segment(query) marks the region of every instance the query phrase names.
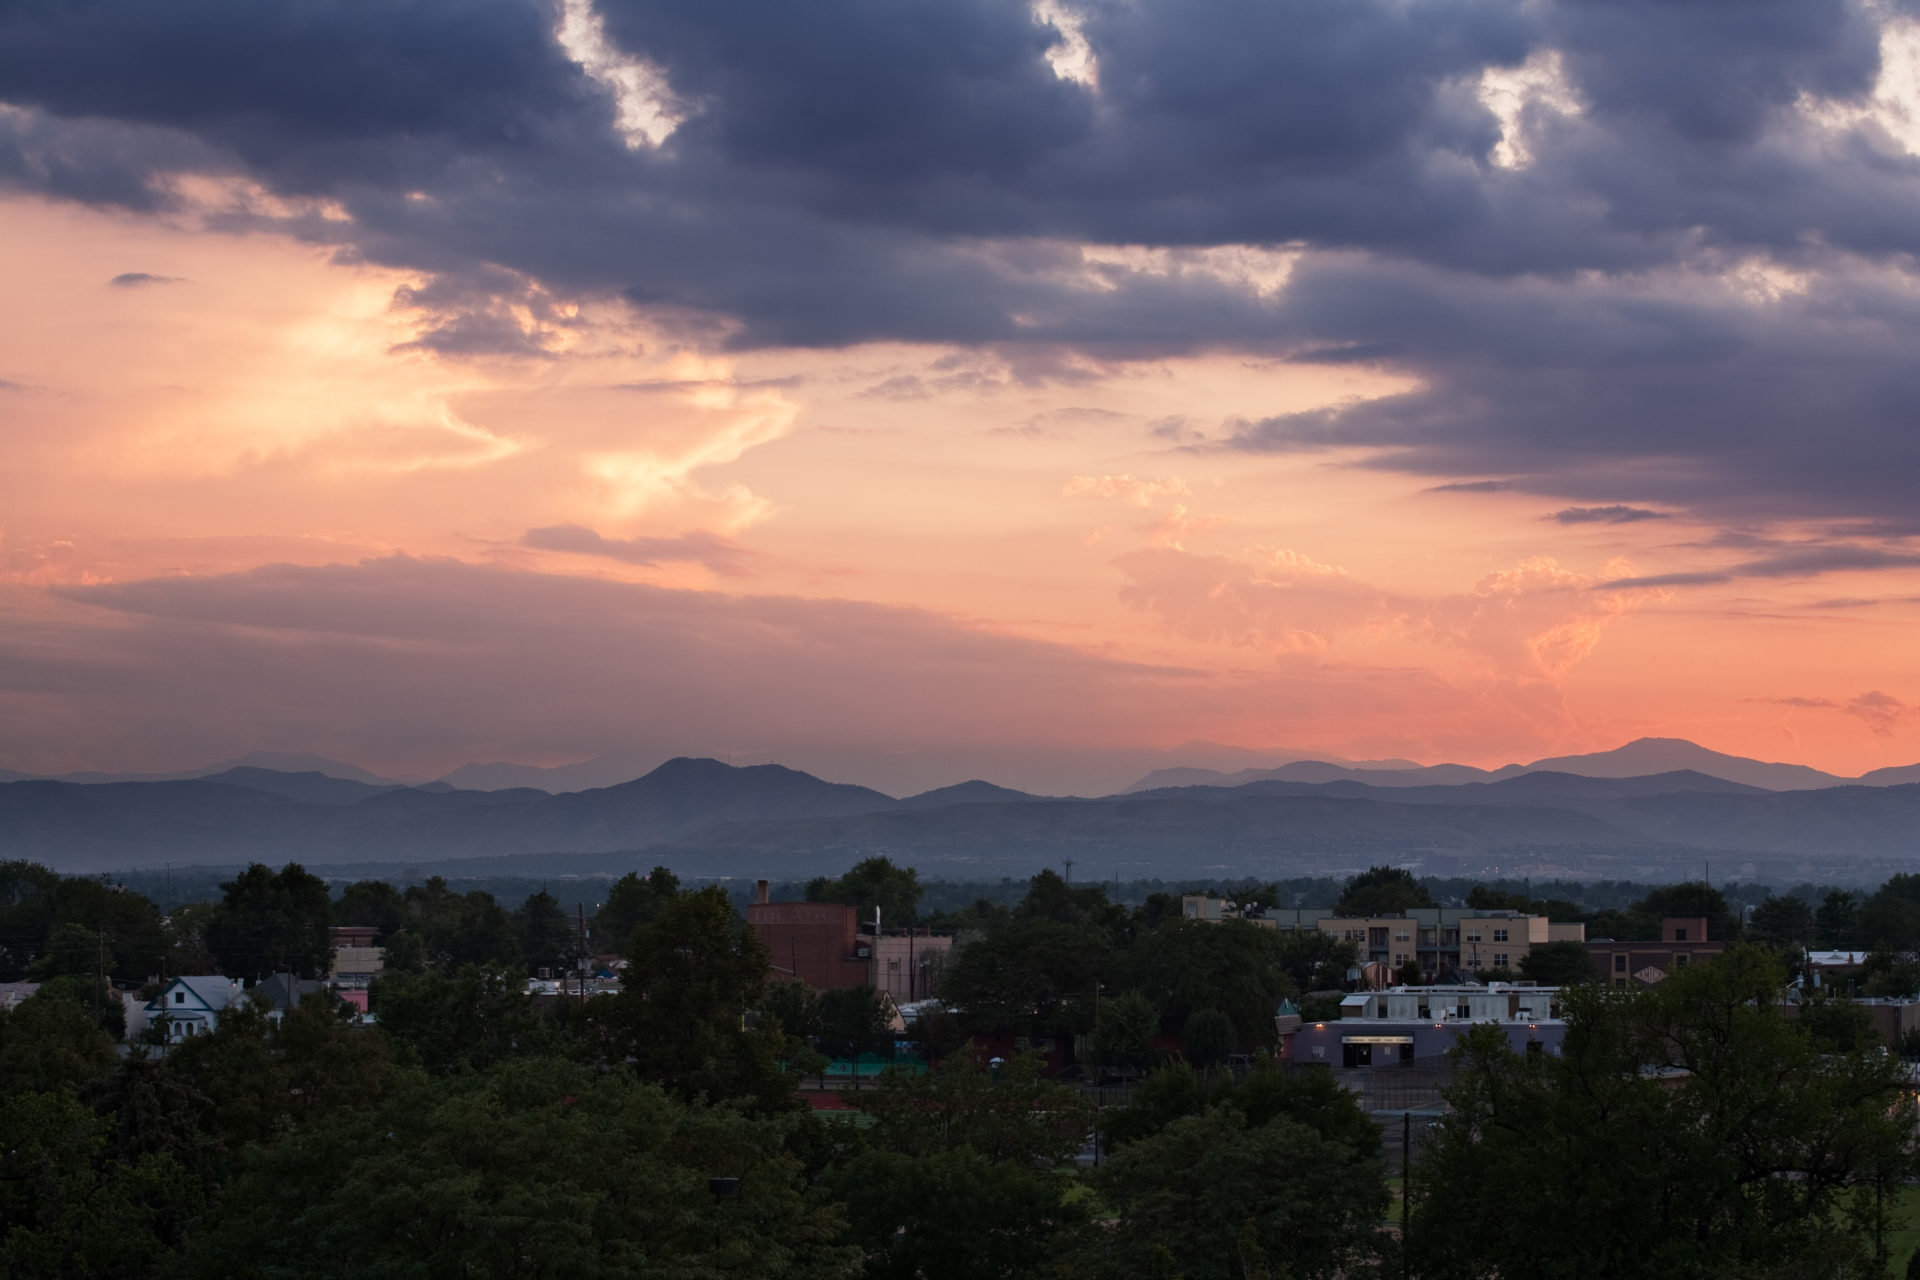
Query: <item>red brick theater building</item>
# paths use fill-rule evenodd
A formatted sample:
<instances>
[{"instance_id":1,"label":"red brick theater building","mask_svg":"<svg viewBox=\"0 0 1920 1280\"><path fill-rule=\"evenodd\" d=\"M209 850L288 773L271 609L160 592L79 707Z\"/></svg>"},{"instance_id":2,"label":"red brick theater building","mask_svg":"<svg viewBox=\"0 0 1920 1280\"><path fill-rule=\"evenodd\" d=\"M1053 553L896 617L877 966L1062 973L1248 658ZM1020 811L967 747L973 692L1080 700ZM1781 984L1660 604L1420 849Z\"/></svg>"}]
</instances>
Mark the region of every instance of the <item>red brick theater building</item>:
<instances>
[{"instance_id":1,"label":"red brick theater building","mask_svg":"<svg viewBox=\"0 0 1920 1280\"><path fill-rule=\"evenodd\" d=\"M1708 941L1706 918L1667 918L1662 920L1662 938L1659 942L1592 939L1586 944L1603 981L1618 987L1655 985L1675 969L1721 954L1728 944L1721 940Z\"/></svg>"},{"instance_id":2,"label":"red brick theater building","mask_svg":"<svg viewBox=\"0 0 1920 1280\"><path fill-rule=\"evenodd\" d=\"M818 991L856 987L872 980L872 938L860 934L854 906L834 903L794 902L771 903L765 900L766 888L762 881L754 902L746 907L746 919L770 952L771 978L777 983L797 980Z\"/></svg>"}]
</instances>

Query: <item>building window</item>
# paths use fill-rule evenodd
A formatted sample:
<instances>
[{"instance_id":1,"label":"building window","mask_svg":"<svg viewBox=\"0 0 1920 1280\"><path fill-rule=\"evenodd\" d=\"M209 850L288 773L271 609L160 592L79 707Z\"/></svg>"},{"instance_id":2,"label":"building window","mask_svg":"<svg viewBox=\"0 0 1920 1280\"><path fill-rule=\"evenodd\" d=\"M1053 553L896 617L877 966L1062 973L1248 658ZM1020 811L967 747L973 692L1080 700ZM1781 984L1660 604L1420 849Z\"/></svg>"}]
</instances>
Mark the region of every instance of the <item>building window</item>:
<instances>
[{"instance_id":1,"label":"building window","mask_svg":"<svg viewBox=\"0 0 1920 1280\"><path fill-rule=\"evenodd\" d=\"M186 1002L186 996L184 992L175 991L174 996L174 1003L177 1005L184 1005Z\"/></svg>"},{"instance_id":2,"label":"building window","mask_svg":"<svg viewBox=\"0 0 1920 1280\"><path fill-rule=\"evenodd\" d=\"M1494 953L1494 966L1497 968L1506 968L1509 964L1509 957L1508 953Z\"/></svg>"},{"instance_id":3,"label":"building window","mask_svg":"<svg viewBox=\"0 0 1920 1280\"><path fill-rule=\"evenodd\" d=\"M1684 967L1688 962L1688 956L1683 953L1677 953L1672 958L1672 968Z\"/></svg>"},{"instance_id":4,"label":"building window","mask_svg":"<svg viewBox=\"0 0 1920 1280\"><path fill-rule=\"evenodd\" d=\"M1411 936L1409 932L1405 931L1396 931L1394 935L1394 941L1403 943L1411 941Z\"/></svg>"},{"instance_id":5,"label":"building window","mask_svg":"<svg viewBox=\"0 0 1920 1280\"><path fill-rule=\"evenodd\" d=\"M1627 969L1627 956L1623 953L1616 953L1613 958L1614 962L1613 968L1616 973L1625 973Z\"/></svg>"},{"instance_id":6,"label":"building window","mask_svg":"<svg viewBox=\"0 0 1920 1280\"><path fill-rule=\"evenodd\" d=\"M1467 932L1466 937L1466 941L1476 943L1482 941L1481 931L1476 930Z\"/></svg>"},{"instance_id":7,"label":"building window","mask_svg":"<svg viewBox=\"0 0 1920 1280\"><path fill-rule=\"evenodd\" d=\"M1677 927L1675 930L1675 941L1680 942L1688 942L1687 929L1683 927Z\"/></svg>"},{"instance_id":8,"label":"building window","mask_svg":"<svg viewBox=\"0 0 1920 1280\"><path fill-rule=\"evenodd\" d=\"M1505 942L1509 941L1509 931L1505 929L1497 929L1493 931L1493 942Z\"/></svg>"}]
</instances>

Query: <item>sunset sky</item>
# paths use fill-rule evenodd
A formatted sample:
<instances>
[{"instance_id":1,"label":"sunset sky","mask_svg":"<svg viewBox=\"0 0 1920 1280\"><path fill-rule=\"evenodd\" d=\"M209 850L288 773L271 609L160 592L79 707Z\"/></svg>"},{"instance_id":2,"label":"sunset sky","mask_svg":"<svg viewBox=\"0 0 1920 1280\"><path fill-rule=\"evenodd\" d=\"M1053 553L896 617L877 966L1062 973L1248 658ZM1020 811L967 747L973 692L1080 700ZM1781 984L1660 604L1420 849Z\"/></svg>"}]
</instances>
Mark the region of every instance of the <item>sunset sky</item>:
<instances>
[{"instance_id":1,"label":"sunset sky","mask_svg":"<svg viewBox=\"0 0 1920 1280\"><path fill-rule=\"evenodd\" d=\"M176 769L256 749L310 751L428 777L475 759L554 764L615 751L780 760L902 789L968 777L1064 789L1084 776L1044 762L1201 741L1265 751L1496 765L1660 735L1851 775L1920 755L1920 8L1823 0L1678 5L1639 0L563 0L67 0L0 8L0 768ZM860 776L859 759L928 762Z\"/></svg>"}]
</instances>

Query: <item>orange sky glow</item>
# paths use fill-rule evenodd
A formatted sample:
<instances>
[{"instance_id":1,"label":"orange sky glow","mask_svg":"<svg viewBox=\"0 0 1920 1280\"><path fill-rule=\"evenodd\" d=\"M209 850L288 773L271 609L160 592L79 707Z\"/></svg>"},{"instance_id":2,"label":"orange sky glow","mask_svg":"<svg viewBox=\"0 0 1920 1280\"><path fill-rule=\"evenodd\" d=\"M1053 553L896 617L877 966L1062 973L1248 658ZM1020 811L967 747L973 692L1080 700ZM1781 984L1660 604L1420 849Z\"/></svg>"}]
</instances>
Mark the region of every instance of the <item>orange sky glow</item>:
<instances>
[{"instance_id":1,"label":"orange sky glow","mask_svg":"<svg viewBox=\"0 0 1920 1280\"><path fill-rule=\"evenodd\" d=\"M1216 744L1492 766L1660 735L1851 775L1920 758L1920 570L1863 569L1617 586L1740 563L1739 523L1680 509L1618 523L1554 519L1566 501L1518 490L1444 491L1440 479L1381 467L1369 446L1259 453L1223 447L1238 423L1368 402L1419 388L1419 378L1394 366L1213 353L1033 357L990 344L891 341L732 351L711 332L601 296L554 291L515 321L544 334L538 354L449 354L418 342L435 317L409 300L429 279L275 231L227 226L221 211L259 195L211 185L166 217L86 208L27 193L0 198L0 380L0 623L13 673L0 682L0 766L26 771L178 767L258 748L326 751L373 767L436 774L473 758L559 763L646 741L775 758L808 737L901 752L950 743L1035 750ZM641 640L599 643L665 600L733 610L726 637L687 624L717 667L684 680L744 680L769 651L860 691L762 715L674 700L674 671L631 685L628 668L661 661ZM314 571L311 615L267 615L167 586L260 582L276 565ZM814 627L767 600L855 609ZM406 623L443 587L449 623ZM1822 522L1769 521L1770 538L1814 536ZM513 639L547 613L567 627ZM412 674L421 652L455 678Z\"/></svg>"}]
</instances>

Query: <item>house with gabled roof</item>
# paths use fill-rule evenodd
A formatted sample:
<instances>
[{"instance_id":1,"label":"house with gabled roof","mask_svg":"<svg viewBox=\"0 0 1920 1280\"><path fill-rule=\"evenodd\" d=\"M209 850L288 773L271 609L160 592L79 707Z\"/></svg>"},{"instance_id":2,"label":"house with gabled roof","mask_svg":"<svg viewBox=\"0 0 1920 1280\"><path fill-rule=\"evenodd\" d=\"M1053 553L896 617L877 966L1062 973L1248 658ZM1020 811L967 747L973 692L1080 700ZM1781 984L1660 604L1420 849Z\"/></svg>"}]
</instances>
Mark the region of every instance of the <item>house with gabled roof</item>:
<instances>
[{"instance_id":1,"label":"house with gabled roof","mask_svg":"<svg viewBox=\"0 0 1920 1280\"><path fill-rule=\"evenodd\" d=\"M289 973L276 973L259 983L248 993L251 998L266 1003L268 1018L277 1023L286 1013L294 1008L307 996L325 989L325 984L316 980L301 979Z\"/></svg>"},{"instance_id":2,"label":"house with gabled roof","mask_svg":"<svg viewBox=\"0 0 1920 1280\"><path fill-rule=\"evenodd\" d=\"M243 996L239 982L220 975L175 976L146 1007L149 1023L164 1024L168 1041L179 1041L193 1035L210 1033L217 1027L220 1016Z\"/></svg>"}]
</instances>

